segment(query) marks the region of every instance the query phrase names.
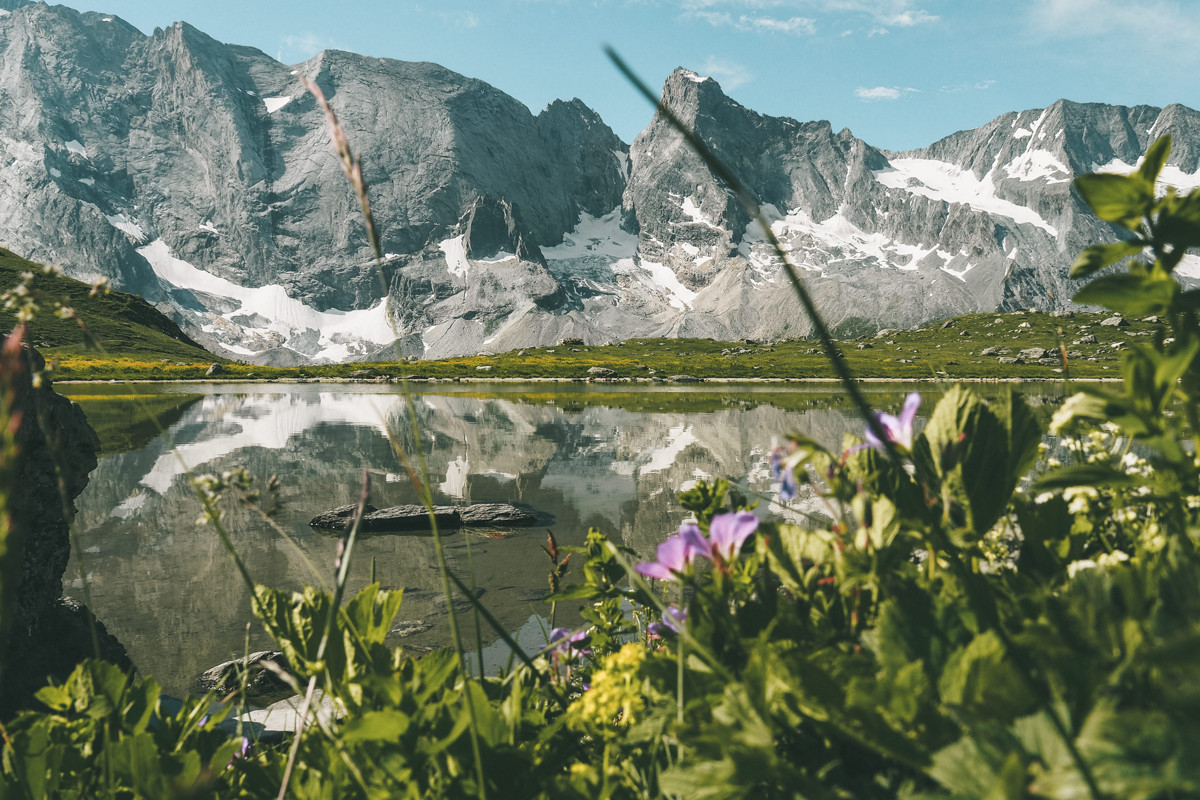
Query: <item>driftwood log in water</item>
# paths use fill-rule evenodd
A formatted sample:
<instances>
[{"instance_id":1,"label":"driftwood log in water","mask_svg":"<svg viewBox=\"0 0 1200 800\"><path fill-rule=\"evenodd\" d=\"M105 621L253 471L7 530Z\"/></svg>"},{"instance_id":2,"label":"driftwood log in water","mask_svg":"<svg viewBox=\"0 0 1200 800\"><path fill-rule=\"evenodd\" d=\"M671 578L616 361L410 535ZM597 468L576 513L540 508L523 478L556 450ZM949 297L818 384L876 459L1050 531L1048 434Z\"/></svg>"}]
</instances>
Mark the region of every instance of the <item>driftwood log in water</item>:
<instances>
[{"instance_id":1,"label":"driftwood log in water","mask_svg":"<svg viewBox=\"0 0 1200 800\"><path fill-rule=\"evenodd\" d=\"M538 518L533 512L505 503L488 503L463 506L434 506L433 514L439 530L480 527L526 527L536 524ZM366 533L422 532L431 530L429 512L424 506L415 504L378 509L368 504L359 530ZM348 529L352 521L356 506L348 505L318 515L310 521L310 526L320 529L340 531Z\"/></svg>"}]
</instances>

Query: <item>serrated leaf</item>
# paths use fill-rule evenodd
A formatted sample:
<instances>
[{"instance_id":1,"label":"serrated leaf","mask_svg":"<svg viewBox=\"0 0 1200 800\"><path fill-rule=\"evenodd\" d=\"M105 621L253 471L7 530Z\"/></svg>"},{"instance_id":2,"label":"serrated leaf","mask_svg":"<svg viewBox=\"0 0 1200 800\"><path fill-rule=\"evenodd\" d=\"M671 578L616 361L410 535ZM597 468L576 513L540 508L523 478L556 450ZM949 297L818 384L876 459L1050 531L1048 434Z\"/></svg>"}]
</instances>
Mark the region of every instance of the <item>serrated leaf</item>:
<instances>
[{"instance_id":1,"label":"serrated leaf","mask_svg":"<svg viewBox=\"0 0 1200 800\"><path fill-rule=\"evenodd\" d=\"M1102 173L1081 176L1075 179L1074 186L1096 216L1103 220L1118 224L1132 231L1136 231L1141 220L1148 212L1153 202L1153 192L1141 178Z\"/></svg>"},{"instance_id":2,"label":"serrated leaf","mask_svg":"<svg viewBox=\"0 0 1200 800\"><path fill-rule=\"evenodd\" d=\"M1084 277L1113 264L1125 258L1139 254L1146 246L1139 239L1108 244L1093 245L1086 248L1082 251L1070 268L1070 277L1075 278Z\"/></svg>"},{"instance_id":3,"label":"serrated leaf","mask_svg":"<svg viewBox=\"0 0 1200 800\"><path fill-rule=\"evenodd\" d=\"M1076 303L1088 305L1098 305L1129 316L1138 316L1152 314L1168 314L1180 292L1180 286L1174 279L1135 273L1122 273L1102 276L1090 282L1076 293L1072 299Z\"/></svg>"},{"instance_id":4,"label":"serrated leaf","mask_svg":"<svg viewBox=\"0 0 1200 800\"><path fill-rule=\"evenodd\" d=\"M1148 149L1140 166L1137 173L1152 189L1169 155L1171 147L1171 138L1168 134L1158 138Z\"/></svg>"},{"instance_id":5,"label":"serrated leaf","mask_svg":"<svg viewBox=\"0 0 1200 800\"><path fill-rule=\"evenodd\" d=\"M411 723L410 716L395 710L370 711L347 722L342 729L341 735L344 742L348 743L377 740L396 741L407 731Z\"/></svg>"}]
</instances>

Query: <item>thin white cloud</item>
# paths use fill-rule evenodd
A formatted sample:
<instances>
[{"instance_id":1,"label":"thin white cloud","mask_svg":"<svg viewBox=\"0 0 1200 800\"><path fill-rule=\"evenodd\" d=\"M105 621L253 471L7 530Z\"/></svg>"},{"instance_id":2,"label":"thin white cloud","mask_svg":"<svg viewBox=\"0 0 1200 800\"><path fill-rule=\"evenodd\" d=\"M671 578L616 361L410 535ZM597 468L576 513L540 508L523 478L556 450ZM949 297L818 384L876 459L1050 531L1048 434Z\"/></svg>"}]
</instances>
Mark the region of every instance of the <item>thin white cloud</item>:
<instances>
[{"instance_id":1,"label":"thin white cloud","mask_svg":"<svg viewBox=\"0 0 1200 800\"><path fill-rule=\"evenodd\" d=\"M873 88L860 87L855 90L856 97L866 102L875 101L892 101L897 100L906 95L919 92L919 90L911 87L894 87L878 86Z\"/></svg>"},{"instance_id":2,"label":"thin white cloud","mask_svg":"<svg viewBox=\"0 0 1200 800\"><path fill-rule=\"evenodd\" d=\"M470 11L460 11L443 12L439 14L443 21L454 27L465 28L474 28L479 26L479 19L477 15Z\"/></svg>"},{"instance_id":3,"label":"thin white cloud","mask_svg":"<svg viewBox=\"0 0 1200 800\"><path fill-rule=\"evenodd\" d=\"M861 17L874 33L884 33L888 27L906 28L938 22L939 17L915 5L913 0L669 0L678 3L688 17L704 20L715 26L730 27L745 31L779 32L812 35L825 17L838 17L842 23L833 30L845 30L846 17ZM770 15L761 12L772 10Z\"/></svg>"},{"instance_id":4,"label":"thin white cloud","mask_svg":"<svg viewBox=\"0 0 1200 800\"><path fill-rule=\"evenodd\" d=\"M327 49L337 49L336 43L312 32L305 32L300 34L288 35L281 37L276 57L277 60L286 63L295 63L306 60Z\"/></svg>"},{"instance_id":5,"label":"thin white cloud","mask_svg":"<svg viewBox=\"0 0 1200 800\"><path fill-rule=\"evenodd\" d=\"M811 18L796 16L785 19L759 15L743 14L736 16L727 11L710 11L697 8L688 12L688 16L703 20L716 27L727 27L744 32L780 33L795 35L811 35L816 32L815 21Z\"/></svg>"},{"instance_id":6,"label":"thin white cloud","mask_svg":"<svg viewBox=\"0 0 1200 800\"><path fill-rule=\"evenodd\" d=\"M754 76L746 66L731 60L714 56L710 56L701 68L701 72L717 80L725 91L732 91L752 81Z\"/></svg>"},{"instance_id":7,"label":"thin white cloud","mask_svg":"<svg viewBox=\"0 0 1200 800\"><path fill-rule=\"evenodd\" d=\"M997 82L992 79L987 79L974 82L968 82L957 84L942 86L940 90L942 93L953 94L976 90L987 90L993 87Z\"/></svg>"},{"instance_id":8,"label":"thin white cloud","mask_svg":"<svg viewBox=\"0 0 1200 800\"><path fill-rule=\"evenodd\" d=\"M815 20L797 16L786 19L778 19L767 17L754 17L746 15L739 16L737 27L743 30L749 30L775 32L798 35L803 34L811 35L816 33Z\"/></svg>"},{"instance_id":9,"label":"thin white cloud","mask_svg":"<svg viewBox=\"0 0 1200 800\"><path fill-rule=\"evenodd\" d=\"M1193 60L1199 58L1196 42L1200 39L1200 18L1194 0L1032 0L1029 10L1029 19L1032 27L1046 36L1064 38L1085 38L1117 36L1126 42L1135 41L1143 48L1155 52L1171 51L1171 58Z\"/></svg>"}]
</instances>

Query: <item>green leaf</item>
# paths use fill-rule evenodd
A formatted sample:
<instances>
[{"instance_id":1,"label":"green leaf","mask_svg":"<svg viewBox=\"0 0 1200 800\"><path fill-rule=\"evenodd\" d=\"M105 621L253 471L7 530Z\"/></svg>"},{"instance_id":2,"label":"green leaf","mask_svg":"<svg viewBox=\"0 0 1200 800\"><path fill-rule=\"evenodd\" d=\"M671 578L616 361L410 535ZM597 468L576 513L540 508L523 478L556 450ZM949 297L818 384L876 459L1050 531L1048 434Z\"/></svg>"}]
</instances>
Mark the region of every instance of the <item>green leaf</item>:
<instances>
[{"instance_id":1,"label":"green leaf","mask_svg":"<svg viewBox=\"0 0 1200 800\"><path fill-rule=\"evenodd\" d=\"M1115 402L1115 398L1095 391L1084 391L1075 394L1068 398L1054 414L1050 424L1050 433L1057 435L1067 426L1078 419L1103 420L1108 418L1111 405Z\"/></svg>"},{"instance_id":2,"label":"green leaf","mask_svg":"<svg viewBox=\"0 0 1200 800\"><path fill-rule=\"evenodd\" d=\"M378 644L382 643L390 630L393 621L401 606L403 591L383 591L377 582L364 588L346 604L344 612L358 634L365 642Z\"/></svg>"},{"instance_id":3,"label":"green leaf","mask_svg":"<svg viewBox=\"0 0 1200 800\"><path fill-rule=\"evenodd\" d=\"M1086 248L1082 251L1070 268L1070 277L1075 278L1084 277L1113 264L1125 258L1139 254L1145 247L1145 243L1139 240L1131 240L1109 244L1093 245Z\"/></svg>"},{"instance_id":4,"label":"green leaf","mask_svg":"<svg viewBox=\"0 0 1200 800\"><path fill-rule=\"evenodd\" d=\"M1072 302L1089 305L1098 305L1129 316L1156 314L1164 315L1170 312L1181 290L1178 283L1168 276L1159 277L1149 274L1133 272L1102 276L1092 281L1077 292Z\"/></svg>"},{"instance_id":5,"label":"green leaf","mask_svg":"<svg viewBox=\"0 0 1200 800\"><path fill-rule=\"evenodd\" d=\"M1010 399L1004 421L970 389L956 385L940 399L922 435L927 445L944 490L968 510L970 528L977 536L986 533L1005 511L1017 482L1030 461L1039 431L1031 415L1019 399Z\"/></svg>"},{"instance_id":6,"label":"green leaf","mask_svg":"<svg viewBox=\"0 0 1200 800\"><path fill-rule=\"evenodd\" d=\"M1152 191L1160 173L1168 158L1171 147L1171 138L1168 134L1160 137L1149 147L1137 172L1138 176L1150 186Z\"/></svg>"},{"instance_id":7,"label":"green leaf","mask_svg":"<svg viewBox=\"0 0 1200 800\"><path fill-rule=\"evenodd\" d=\"M1118 224L1132 231L1136 231L1142 218L1148 214L1154 199L1152 189L1139 177L1131 177L1112 174L1100 173L1080 176L1073 181L1076 189L1095 214L1100 219Z\"/></svg>"},{"instance_id":8,"label":"green leaf","mask_svg":"<svg viewBox=\"0 0 1200 800\"><path fill-rule=\"evenodd\" d=\"M1033 487L1034 491L1053 491L1061 489L1083 486L1099 487L1104 486L1112 487L1137 485L1140 481L1135 477L1106 465L1097 463L1073 465L1061 467L1046 473L1035 482Z\"/></svg>"},{"instance_id":9,"label":"green leaf","mask_svg":"<svg viewBox=\"0 0 1200 800\"><path fill-rule=\"evenodd\" d=\"M381 740L388 741L397 741L406 733L412 721L408 715L396 710L370 711L347 722L342 729L342 740L347 743Z\"/></svg>"}]
</instances>

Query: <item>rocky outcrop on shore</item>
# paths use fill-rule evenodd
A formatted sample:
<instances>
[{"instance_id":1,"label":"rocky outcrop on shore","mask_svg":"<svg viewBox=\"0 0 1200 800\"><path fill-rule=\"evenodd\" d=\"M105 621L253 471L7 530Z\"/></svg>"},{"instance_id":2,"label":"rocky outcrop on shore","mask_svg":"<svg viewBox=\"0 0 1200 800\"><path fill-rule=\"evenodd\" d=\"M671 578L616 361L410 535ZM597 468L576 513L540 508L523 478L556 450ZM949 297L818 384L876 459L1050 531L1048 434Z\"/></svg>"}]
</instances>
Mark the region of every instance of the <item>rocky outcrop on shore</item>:
<instances>
[{"instance_id":1,"label":"rocky outcrop on shore","mask_svg":"<svg viewBox=\"0 0 1200 800\"><path fill-rule=\"evenodd\" d=\"M11 526L7 544L11 553L19 553L19 574L14 575L11 614L0 644L0 719L29 703L33 693L51 678L64 679L82 658L97 655L130 670L134 668L123 648L80 602L62 596L62 580L71 552L69 523L75 512L73 502L87 485L89 473L96 467L100 443L79 406L54 392L48 380L35 387L31 376L45 368L44 360L33 348L10 346L8 336L0 338L0 349L10 356L0 366L14 409L22 415L15 436L18 451L14 485L6 487ZM93 626L99 653L93 644Z\"/></svg>"}]
</instances>

